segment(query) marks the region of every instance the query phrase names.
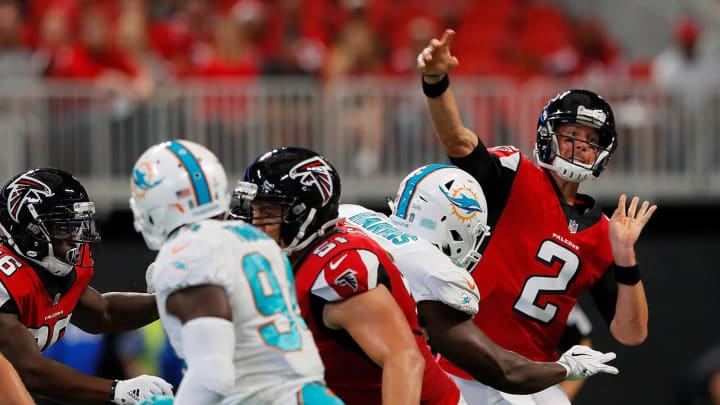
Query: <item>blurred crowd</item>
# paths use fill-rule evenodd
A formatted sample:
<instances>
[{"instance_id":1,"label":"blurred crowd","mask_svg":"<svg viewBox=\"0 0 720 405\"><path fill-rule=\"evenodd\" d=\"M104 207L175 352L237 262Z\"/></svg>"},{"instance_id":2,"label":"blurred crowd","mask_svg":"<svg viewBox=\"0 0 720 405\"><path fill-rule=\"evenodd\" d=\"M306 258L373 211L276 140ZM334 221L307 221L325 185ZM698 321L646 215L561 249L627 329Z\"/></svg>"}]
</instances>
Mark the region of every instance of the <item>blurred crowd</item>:
<instances>
[{"instance_id":1,"label":"blurred crowd","mask_svg":"<svg viewBox=\"0 0 720 405\"><path fill-rule=\"evenodd\" d=\"M649 63L627 63L617 45L597 19L589 16L568 17L553 4L530 0L446 0L441 4L427 0L409 0L398 2L377 0L0 0L0 77L39 76L92 80L97 86L129 93L137 98L146 98L160 81L214 77L255 77L261 75L309 75L326 80L344 76L370 74L399 75L415 73L415 57L432 37L438 37L446 27L455 29L459 36L452 50L462 62L457 72L465 74L504 75L524 79L540 75L565 77L592 74L649 76Z\"/></svg>"},{"instance_id":2,"label":"blurred crowd","mask_svg":"<svg viewBox=\"0 0 720 405\"><path fill-rule=\"evenodd\" d=\"M381 0L0 0L0 77L47 77L91 80L95 85L142 99L148 97L160 82L190 78L231 77L250 78L265 75L307 75L325 80L351 75L404 75L415 73L415 57L431 38L439 36L444 28L453 28L459 33L452 52L462 61L456 73L464 74L506 76L521 80L539 76L577 77L598 75L631 78L655 78L664 82L677 71L683 59L689 59L700 34L699 27L691 21L680 21L675 29L676 54L654 61L627 61L621 49L597 18L588 15L568 16L553 3L536 0L445 0L440 8L437 2L426 0L389 1Z\"/></svg>"}]
</instances>

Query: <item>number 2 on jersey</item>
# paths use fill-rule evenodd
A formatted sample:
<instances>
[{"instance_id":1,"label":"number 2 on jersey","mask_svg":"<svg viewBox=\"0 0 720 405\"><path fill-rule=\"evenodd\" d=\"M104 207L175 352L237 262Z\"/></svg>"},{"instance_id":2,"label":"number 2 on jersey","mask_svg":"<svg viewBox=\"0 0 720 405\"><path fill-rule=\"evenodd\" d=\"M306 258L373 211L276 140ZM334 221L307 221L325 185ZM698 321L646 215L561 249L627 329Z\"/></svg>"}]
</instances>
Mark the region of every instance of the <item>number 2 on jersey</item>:
<instances>
[{"instance_id":1,"label":"number 2 on jersey","mask_svg":"<svg viewBox=\"0 0 720 405\"><path fill-rule=\"evenodd\" d=\"M567 292L570 284L575 278L580 267L580 258L572 251L552 240L545 240L541 244L535 259L546 265L552 267L556 261L562 263L559 273L555 276L544 276L538 275L529 277L524 284L521 294L513 305L513 309L535 321L546 325L553 321L557 313L558 306L550 302L546 303L544 307L537 305L542 294L563 294Z\"/></svg>"},{"instance_id":2,"label":"number 2 on jersey","mask_svg":"<svg viewBox=\"0 0 720 405\"><path fill-rule=\"evenodd\" d=\"M296 351L302 349L302 338L298 326L306 328L304 321L291 311L287 304L277 279L272 271L271 263L265 257L258 253L252 253L245 256L242 261L243 270L249 282L258 311L265 317L273 316L272 320L259 328L260 335L266 344L282 351ZM292 290L289 297L291 308L297 307L295 295ZM291 276L292 272L288 273L289 289L295 289Z\"/></svg>"}]
</instances>

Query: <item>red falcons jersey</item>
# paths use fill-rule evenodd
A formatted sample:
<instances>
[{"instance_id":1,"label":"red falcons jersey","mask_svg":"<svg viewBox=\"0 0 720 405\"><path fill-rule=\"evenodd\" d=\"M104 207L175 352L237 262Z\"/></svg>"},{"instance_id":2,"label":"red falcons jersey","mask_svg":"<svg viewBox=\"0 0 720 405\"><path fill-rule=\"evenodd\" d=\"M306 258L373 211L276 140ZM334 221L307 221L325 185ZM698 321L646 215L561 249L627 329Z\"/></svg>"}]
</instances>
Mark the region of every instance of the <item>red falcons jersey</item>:
<instances>
[{"instance_id":1,"label":"red falcons jersey","mask_svg":"<svg viewBox=\"0 0 720 405\"><path fill-rule=\"evenodd\" d=\"M608 269L613 260L608 233L608 220L589 197L579 195L574 207L566 204L550 175L513 147L492 148L489 154L479 147L468 157L452 160L455 164L478 178L488 199L492 234L477 268L473 273L482 297L474 321L492 340L503 347L536 361L555 361L558 356L556 350L561 339L568 316L580 293L589 289ZM440 363L451 373L466 378L473 378L443 358Z\"/></svg>"},{"instance_id":2,"label":"red falcons jersey","mask_svg":"<svg viewBox=\"0 0 720 405\"><path fill-rule=\"evenodd\" d=\"M340 225L335 233L319 241L296 268L295 279L300 307L315 340L325 367L325 379L329 387L348 405L381 404L382 369L368 358L347 332L328 329L322 322L322 311L325 303L341 300L371 290L381 283L387 287L406 317L426 362L421 400L424 405L437 404L457 405L461 394L451 379L439 366L426 343L423 333L419 326L415 310L415 302L411 297L401 275L386 252L360 230Z\"/></svg>"},{"instance_id":3,"label":"red falcons jersey","mask_svg":"<svg viewBox=\"0 0 720 405\"><path fill-rule=\"evenodd\" d=\"M93 267L75 267L73 271L75 275L71 285L67 291L51 296L43 283L34 270L8 247L0 244L0 306L4 304L10 299L14 300L19 310L19 319L36 339L40 350L44 350L53 344L63 336L66 327L70 320L72 312L93 275Z\"/></svg>"}]
</instances>

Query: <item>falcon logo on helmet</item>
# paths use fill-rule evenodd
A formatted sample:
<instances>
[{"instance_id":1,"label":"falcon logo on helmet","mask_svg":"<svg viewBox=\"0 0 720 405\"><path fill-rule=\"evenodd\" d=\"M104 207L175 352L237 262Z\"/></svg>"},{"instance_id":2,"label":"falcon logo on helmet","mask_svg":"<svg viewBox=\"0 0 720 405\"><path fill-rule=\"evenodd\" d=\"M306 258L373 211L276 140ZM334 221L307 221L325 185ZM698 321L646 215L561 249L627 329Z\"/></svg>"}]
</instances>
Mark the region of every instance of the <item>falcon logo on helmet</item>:
<instances>
[{"instance_id":1,"label":"falcon logo on helmet","mask_svg":"<svg viewBox=\"0 0 720 405\"><path fill-rule=\"evenodd\" d=\"M28 176L22 175L16 179L13 183L8 186L9 191L9 196L7 204L7 208L11 218L16 222L19 222L18 217L23 206L27 203L34 203L41 202L43 197L49 197L53 195L52 190L45 184Z\"/></svg>"},{"instance_id":2,"label":"falcon logo on helmet","mask_svg":"<svg viewBox=\"0 0 720 405\"><path fill-rule=\"evenodd\" d=\"M325 206L330 200L333 194L333 185L332 178L330 173L332 169L321 157L316 156L301 162L292 168L289 173L290 179L300 178L300 183L305 186L312 187L316 187L322 196L323 199L322 206Z\"/></svg>"}]
</instances>

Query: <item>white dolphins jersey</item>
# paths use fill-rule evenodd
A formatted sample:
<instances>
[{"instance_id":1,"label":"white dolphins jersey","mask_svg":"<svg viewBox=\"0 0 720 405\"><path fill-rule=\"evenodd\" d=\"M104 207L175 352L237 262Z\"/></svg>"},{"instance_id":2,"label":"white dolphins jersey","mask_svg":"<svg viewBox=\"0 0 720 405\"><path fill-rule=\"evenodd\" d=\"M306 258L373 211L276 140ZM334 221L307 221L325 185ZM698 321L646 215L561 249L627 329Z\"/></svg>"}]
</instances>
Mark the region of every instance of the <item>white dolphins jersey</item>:
<instances>
[{"instance_id":1,"label":"white dolphins jersey","mask_svg":"<svg viewBox=\"0 0 720 405\"><path fill-rule=\"evenodd\" d=\"M347 223L361 229L387 252L409 285L412 296L416 302L427 301L439 301L459 311L472 315L478 313L479 292L471 275L457 262L448 257L428 241L398 228L383 214L352 204L342 204L339 209L339 216L344 218Z\"/></svg>"},{"instance_id":2,"label":"white dolphins jersey","mask_svg":"<svg viewBox=\"0 0 720 405\"><path fill-rule=\"evenodd\" d=\"M318 351L311 334L300 315L290 263L275 242L257 228L239 221L207 220L185 226L175 233L162 247L156 259L152 277L161 321L173 347L178 355L183 359L182 324L178 318L167 313L165 304L169 295L178 290L200 285L217 285L224 288L230 300L236 341L234 353L235 381L233 391L220 404L248 403L257 404L292 403L297 392L308 382L323 382L324 369Z\"/></svg>"}]
</instances>

